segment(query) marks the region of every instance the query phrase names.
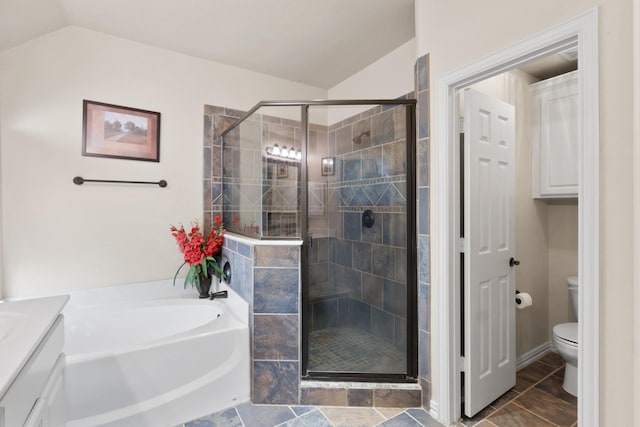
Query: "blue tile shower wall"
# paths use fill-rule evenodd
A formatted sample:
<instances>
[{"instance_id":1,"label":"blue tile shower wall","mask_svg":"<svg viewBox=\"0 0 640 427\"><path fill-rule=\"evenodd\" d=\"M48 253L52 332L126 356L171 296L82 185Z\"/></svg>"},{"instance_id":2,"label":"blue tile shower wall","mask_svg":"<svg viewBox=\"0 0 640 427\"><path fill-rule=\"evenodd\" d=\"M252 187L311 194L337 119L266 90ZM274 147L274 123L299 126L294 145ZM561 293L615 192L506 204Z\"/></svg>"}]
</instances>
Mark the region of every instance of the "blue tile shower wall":
<instances>
[{"instance_id":1,"label":"blue tile shower wall","mask_svg":"<svg viewBox=\"0 0 640 427\"><path fill-rule=\"evenodd\" d=\"M300 200L299 163L273 159L263 155L266 147L277 143L280 147L299 148L301 125L298 121L254 113L224 137L224 143L220 137L220 133L236 120L241 112L219 107L206 106L204 122L205 126L205 211L213 205L212 211L223 210L223 218L228 230L248 236L259 238L300 236ZM310 125L310 135L318 132L317 126ZM220 162L223 155L225 159L224 165ZM213 170L214 164L218 170ZM216 213L212 212L209 217Z\"/></svg>"},{"instance_id":2,"label":"blue tile shower wall","mask_svg":"<svg viewBox=\"0 0 640 427\"><path fill-rule=\"evenodd\" d=\"M334 281L339 284L348 284L346 294L334 296L318 307L319 311L340 313L334 320L320 312L317 327L327 327L332 322L342 323L355 321L383 336L395 336L396 344L402 351L405 343L406 320L393 313L400 311L393 296L398 290L397 286L406 280L406 267L397 261L393 269L378 266L374 272L375 259L405 259L401 237L394 231L403 228L392 215L398 214L386 208L405 201L406 185L392 176L403 168L399 146L392 141L404 139L404 121L397 119L398 111L378 107L324 130L319 127L310 133L310 149L314 141L319 146L325 137L335 149L322 155L344 155L345 162L337 162L335 175L342 183L329 184L328 188L310 188L311 200L315 191L330 193L330 200L321 200L309 210L321 214L327 212L324 203L339 203L342 209L338 217L328 218L332 224L340 224L340 236L315 239L311 256L311 269L317 272L311 275L319 282ZM300 402L299 319L299 247L258 247L227 239L223 254L233 262L235 279L230 286L250 303L252 339L252 401L256 403L280 403L295 404ZM430 237L428 209L429 205L429 108L428 55L417 60L416 69L417 108L418 270L419 375L424 408L430 405L430 278L429 259ZM222 147L219 134L242 115L240 111L218 107L206 106L204 120L204 220L207 227L222 210ZM259 294L260 304L255 308L254 290L269 283L268 275L284 273L287 278L276 284L281 296L289 294L284 301L272 302L268 296ZM383 217L372 228L357 228L354 208L371 204L381 210ZM353 154L353 141L346 140L347 133L362 135L360 142L361 157ZM336 262L334 246L338 240L350 241L351 245L341 243L342 254L351 258ZM393 134L382 125L394 121ZM394 247L395 252L378 248L381 244ZM353 311L364 313L354 317ZM286 269L298 271L297 276ZM344 164L350 168L344 173Z\"/></svg>"},{"instance_id":3,"label":"blue tile shower wall","mask_svg":"<svg viewBox=\"0 0 640 427\"><path fill-rule=\"evenodd\" d=\"M203 175L204 227L207 231L213 222L214 216L222 214L222 197L223 190L222 185L222 148L221 133L234 123L243 113L236 110L221 107L204 105L203 165Z\"/></svg>"},{"instance_id":4,"label":"blue tile shower wall","mask_svg":"<svg viewBox=\"0 0 640 427\"><path fill-rule=\"evenodd\" d=\"M403 107L375 107L365 112L344 120L329 127L328 138L330 149L336 156L336 173L328 179L327 209L335 215L329 220L331 230L330 237L314 238L314 246L311 250L311 277L310 292L312 305L311 329L316 330L334 326L356 326L386 339L403 351L406 346L406 164L406 120ZM368 209L374 211L375 223L370 229L362 225L362 212ZM324 257L318 256L326 247L329 253Z\"/></svg>"},{"instance_id":5,"label":"blue tile shower wall","mask_svg":"<svg viewBox=\"0 0 640 427\"><path fill-rule=\"evenodd\" d=\"M295 161L287 161L270 157L265 154L266 147L277 145L282 148L300 149L301 121L254 113L224 137L224 142L220 143L225 161L222 168L223 184L211 188L211 199L220 199L223 206L223 218L228 230L251 237L266 238L298 237L300 233L300 214L301 184L299 179L300 163ZM319 140L326 140L326 127L309 123L309 140L311 145ZM325 189L310 186L310 211L321 211L323 198L318 194ZM211 106L212 114L207 115L205 110L205 126L210 126L222 120ZM208 165L215 159L206 158L205 169L211 169ZM205 200L205 206L209 206L209 200Z\"/></svg>"},{"instance_id":6,"label":"blue tile shower wall","mask_svg":"<svg viewBox=\"0 0 640 427\"><path fill-rule=\"evenodd\" d=\"M253 246L254 270L254 294L253 317L254 321L253 338L253 372L252 401L256 403L273 404L294 404L299 402L300 363L299 359L300 349L300 246Z\"/></svg>"},{"instance_id":7,"label":"blue tile shower wall","mask_svg":"<svg viewBox=\"0 0 640 427\"><path fill-rule=\"evenodd\" d=\"M430 92L429 84L429 55L418 58L415 69L416 80L417 106L417 165L418 210L417 214L418 244L418 326L419 378L422 389L423 408L430 408L431 390L430 385L431 381L430 366L431 359L430 326L429 318L430 314L430 290L431 286L429 257L430 251L429 202L430 192L429 168L430 154L429 101Z\"/></svg>"}]
</instances>

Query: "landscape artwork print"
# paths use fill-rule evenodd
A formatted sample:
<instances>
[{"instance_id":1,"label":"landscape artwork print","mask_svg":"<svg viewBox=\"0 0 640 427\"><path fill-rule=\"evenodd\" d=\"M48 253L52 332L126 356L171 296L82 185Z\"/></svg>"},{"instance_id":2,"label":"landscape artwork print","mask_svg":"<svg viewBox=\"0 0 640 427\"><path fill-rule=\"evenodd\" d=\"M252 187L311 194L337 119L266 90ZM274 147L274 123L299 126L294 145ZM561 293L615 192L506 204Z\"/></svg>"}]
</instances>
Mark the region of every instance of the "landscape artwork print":
<instances>
[{"instance_id":1,"label":"landscape artwork print","mask_svg":"<svg viewBox=\"0 0 640 427\"><path fill-rule=\"evenodd\" d=\"M127 159L159 162L159 139L160 113L140 109L84 100L83 105L83 156L89 156Z\"/></svg>"}]
</instances>

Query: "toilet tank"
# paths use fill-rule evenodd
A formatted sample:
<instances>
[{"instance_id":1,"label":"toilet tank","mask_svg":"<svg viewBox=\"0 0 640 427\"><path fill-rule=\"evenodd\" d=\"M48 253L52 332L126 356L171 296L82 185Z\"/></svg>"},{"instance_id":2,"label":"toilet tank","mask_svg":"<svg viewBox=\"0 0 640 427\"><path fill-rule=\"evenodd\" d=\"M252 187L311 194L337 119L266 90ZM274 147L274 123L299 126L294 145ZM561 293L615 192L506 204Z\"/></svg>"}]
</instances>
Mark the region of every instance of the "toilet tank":
<instances>
[{"instance_id":1,"label":"toilet tank","mask_svg":"<svg viewBox=\"0 0 640 427\"><path fill-rule=\"evenodd\" d=\"M567 278L569 297L571 306L574 314L577 320L579 320L579 307L578 309L579 301L578 291L579 289L579 282L577 276L570 276Z\"/></svg>"}]
</instances>

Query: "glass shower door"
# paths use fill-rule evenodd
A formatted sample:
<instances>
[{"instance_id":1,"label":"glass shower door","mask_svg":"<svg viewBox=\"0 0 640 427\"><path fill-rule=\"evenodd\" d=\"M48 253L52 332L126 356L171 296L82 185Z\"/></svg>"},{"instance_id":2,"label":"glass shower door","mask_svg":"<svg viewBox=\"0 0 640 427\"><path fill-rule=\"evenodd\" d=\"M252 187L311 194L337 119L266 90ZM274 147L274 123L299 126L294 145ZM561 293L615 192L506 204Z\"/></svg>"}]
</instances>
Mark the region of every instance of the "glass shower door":
<instances>
[{"instance_id":1,"label":"glass shower door","mask_svg":"<svg viewBox=\"0 0 640 427\"><path fill-rule=\"evenodd\" d=\"M406 178L413 174L412 157L407 157L413 146L413 132L406 133L407 123L411 123L412 105L341 107L310 107L307 150L307 217L306 262L303 284L304 323L303 356L307 366L302 376L335 377L407 378L414 375L413 341L408 345L408 338L412 333L408 322L413 312L415 278L408 271L414 270L408 248L414 246L413 231L413 183ZM329 118L329 126L313 125L313 116L317 109Z\"/></svg>"}]
</instances>

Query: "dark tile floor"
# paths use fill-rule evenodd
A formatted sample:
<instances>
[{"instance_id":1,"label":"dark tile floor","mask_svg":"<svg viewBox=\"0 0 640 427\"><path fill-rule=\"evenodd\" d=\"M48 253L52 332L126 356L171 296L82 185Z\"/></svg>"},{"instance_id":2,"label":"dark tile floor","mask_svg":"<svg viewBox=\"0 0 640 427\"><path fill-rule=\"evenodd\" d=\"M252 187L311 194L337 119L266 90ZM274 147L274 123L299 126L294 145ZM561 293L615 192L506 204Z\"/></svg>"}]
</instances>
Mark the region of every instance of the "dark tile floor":
<instances>
[{"instance_id":1,"label":"dark tile floor","mask_svg":"<svg viewBox=\"0 0 640 427\"><path fill-rule=\"evenodd\" d=\"M570 427L577 426L577 398L566 392L562 387L564 368L564 361L557 353L549 353L541 359L517 372L516 385L493 403L471 419L465 418L460 423L467 427L518 427L522 426L531 427Z\"/></svg>"},{"instance_id":2,"label":"dark tile floor","mask_svg":"<svg viewBox=\"0 0 640 427\"><path fill-rule=\"evenodd\" d=\"M458 427L577 427L577 399L562 389L564 362L558 354L550 353L541 359L517 372L517 385L471 419L465 418L454 426ZM310 406L256 405L244 403L236 406L185 424L185 427L366 427L374 426L391 427L443 427L440 423L432 419L427 412L420 408L322 407Z\"/></svg>"},{"instance_id":3,"label":"dark tile floor","mask_svg":"<svg viewBox=\"0 0 640 427\"><path fill-rule=\"evenodd\" d=\"M356 327L332 327L311 332L309 339L309 370L316 371L366 372L373 373L405 373L406 355L385 339Z\"/></svg>"}]
</instances>

